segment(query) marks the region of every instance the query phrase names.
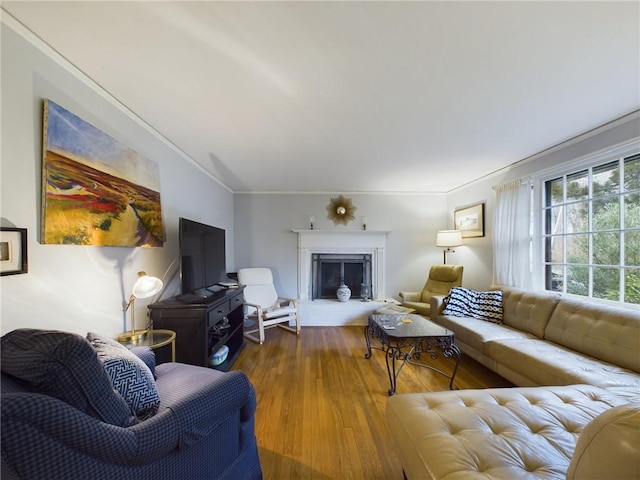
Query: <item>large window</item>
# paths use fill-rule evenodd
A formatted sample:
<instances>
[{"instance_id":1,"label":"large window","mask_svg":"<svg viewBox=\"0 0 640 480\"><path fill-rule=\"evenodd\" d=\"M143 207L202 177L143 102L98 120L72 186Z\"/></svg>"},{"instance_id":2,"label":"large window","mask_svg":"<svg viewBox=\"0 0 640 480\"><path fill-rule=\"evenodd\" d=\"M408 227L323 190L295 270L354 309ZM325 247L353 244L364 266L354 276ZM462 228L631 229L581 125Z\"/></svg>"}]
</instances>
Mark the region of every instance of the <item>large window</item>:
<instances>
[{"instance_id":1,"label":"large window","mask_svg":"<svg viewBox=\"0 0 640 480\"><path fill-rule=\"evenodd\" d=\"M545 287L549 290L632 304L640 304L640 153L629 155L572 171L544 182L543 213L543 251Z\"/></svg>"}]
</instances>

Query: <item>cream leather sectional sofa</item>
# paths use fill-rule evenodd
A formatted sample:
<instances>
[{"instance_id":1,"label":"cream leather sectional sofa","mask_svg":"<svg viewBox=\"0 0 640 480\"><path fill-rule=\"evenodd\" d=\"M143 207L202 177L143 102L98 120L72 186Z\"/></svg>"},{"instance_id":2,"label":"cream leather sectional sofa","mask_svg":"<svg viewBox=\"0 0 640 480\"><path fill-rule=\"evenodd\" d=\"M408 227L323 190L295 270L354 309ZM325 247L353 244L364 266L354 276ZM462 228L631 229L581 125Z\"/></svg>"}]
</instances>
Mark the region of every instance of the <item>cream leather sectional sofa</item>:
<instances>
[{"instance_id":1,"label":"cream leather sectional sofa","mask_svg":"<svg viewBox=\"0 0 640 480\"><path fill-rule=\"evenodd\" d=\"M432 314L432 320L454 331L456 344L462 351L518 386L513 388L406 394L390 397L387 407L387 418L407 479L526 479L588 478L599 479L640 478L640 310L609 306L548 292L530 292L510 288L492 287L503 291L503 324L497 324L471 318ZM443 296L431 299L431 312L442 312Z\"/></svg>"}]
</instances>

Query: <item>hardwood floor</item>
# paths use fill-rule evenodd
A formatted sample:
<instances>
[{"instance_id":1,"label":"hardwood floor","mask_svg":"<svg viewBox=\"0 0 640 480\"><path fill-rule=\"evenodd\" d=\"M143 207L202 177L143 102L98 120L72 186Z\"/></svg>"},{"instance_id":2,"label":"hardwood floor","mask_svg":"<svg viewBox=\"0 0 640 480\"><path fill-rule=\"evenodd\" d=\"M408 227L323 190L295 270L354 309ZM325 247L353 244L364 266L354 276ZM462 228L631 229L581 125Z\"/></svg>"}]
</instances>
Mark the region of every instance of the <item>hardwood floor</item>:
<instances>
[{"instance_id":1,"label":"hardwood floor","mask_svg":"<svg viewBox=\"0 0 640 480\"><path fill-rule=\"evenodd\" d=\"M366 346L362 327L305 327L299 337L278 328L267 330L265 343L261 345L248 341L232 368L246 373L255 387L257 394L256 433L265 480L306 479L403 479L403 473L387 427L385 411L389 386L384 353L374 349L372 358L365 359ZM398 378L397 394L448 389L448 379L427 369L406 364ZM457 388L507 387L511 384L473 360L463 355L455 382ZM439 358L433 365L446 372L452 371L453 361Z\"/></svg>"}]
</instances>

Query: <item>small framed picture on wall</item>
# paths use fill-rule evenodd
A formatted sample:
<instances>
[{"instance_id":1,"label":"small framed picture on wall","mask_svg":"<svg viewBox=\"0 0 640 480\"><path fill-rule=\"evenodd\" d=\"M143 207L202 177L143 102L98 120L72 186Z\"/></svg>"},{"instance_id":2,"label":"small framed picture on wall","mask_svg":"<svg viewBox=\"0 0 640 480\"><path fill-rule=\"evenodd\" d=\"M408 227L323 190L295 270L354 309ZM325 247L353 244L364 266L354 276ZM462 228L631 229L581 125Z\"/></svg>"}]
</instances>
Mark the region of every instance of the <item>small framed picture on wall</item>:
<instances>
[{"instance_id":1,"label":"small framed picture on wall","mask_svg":"<svg viewBox=\"0 0 640 480\"><path fill-rule=\"evenodd\" d=\"M19 228L0 228L0 276L27 273L28 270L27 253L27 229Z\"/></svg>"},{"instance_id":2,"label":"small framed picture on wall","mask_svg":"<svg viewBox=\"0 0 640 480\"><path fill-rule=\"evenodd\" d=\"M485 237L484 220L484 209L485 203L480 203L475 205L460 209L454 211L454 224L456 229L462 231L462 238L479 237Z\"/></svg>"}]
</instances>

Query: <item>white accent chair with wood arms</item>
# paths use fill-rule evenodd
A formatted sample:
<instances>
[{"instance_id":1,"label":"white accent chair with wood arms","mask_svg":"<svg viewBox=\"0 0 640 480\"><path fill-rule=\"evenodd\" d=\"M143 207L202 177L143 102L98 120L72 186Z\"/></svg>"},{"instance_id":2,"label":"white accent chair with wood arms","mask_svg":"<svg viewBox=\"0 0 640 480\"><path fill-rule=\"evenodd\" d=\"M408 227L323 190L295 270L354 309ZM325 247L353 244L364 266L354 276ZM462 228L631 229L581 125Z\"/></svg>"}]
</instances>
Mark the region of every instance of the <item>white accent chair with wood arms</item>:
<instances>
[{"instance_id":1,"label":"white accent chair with wood arms","mask_svg":"<svg viewBox=\"0 0 640 480\"><path fill-rule=\"evenodd\" d=\"M238 270L238 283L244 287L244 299L246 316L247 320L255 320L257 328L249 329L245 328L244 337L260 344L264 344L265 336L265 330L277 326L293 333L299 334L301 329L300 324L298 303L297 299L278 296L273 283L273 276L270 268L244 268ZM290 326L291 322L295 322L295 329ZM253 334L258 333L258 338Z\"/></svg>"}]
</instances>

